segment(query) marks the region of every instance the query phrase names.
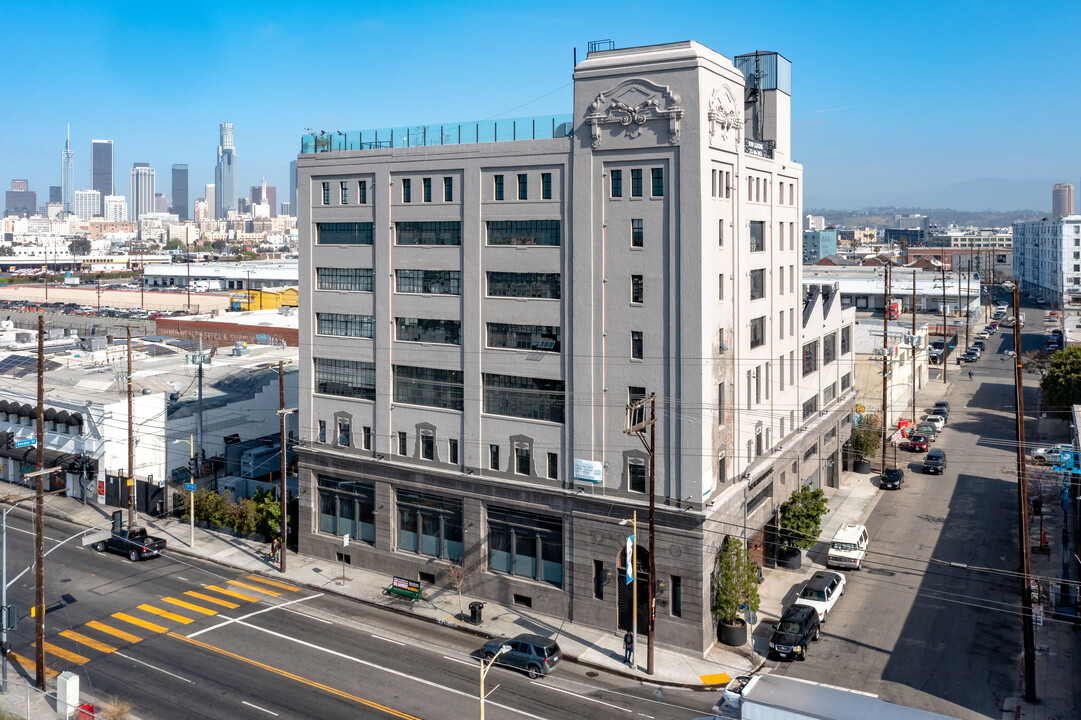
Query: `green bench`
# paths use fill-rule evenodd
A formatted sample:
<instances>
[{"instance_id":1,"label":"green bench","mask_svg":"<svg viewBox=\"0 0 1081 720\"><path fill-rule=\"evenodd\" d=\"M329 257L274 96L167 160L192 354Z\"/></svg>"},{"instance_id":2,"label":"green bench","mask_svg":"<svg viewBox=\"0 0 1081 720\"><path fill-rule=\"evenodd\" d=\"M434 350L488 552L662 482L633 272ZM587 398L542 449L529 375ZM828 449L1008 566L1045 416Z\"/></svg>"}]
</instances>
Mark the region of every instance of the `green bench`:
<instances>
[{"instance_id":1,"label":"green bench","mask_svg":"<svg viewBox=\"0 0 1081 720\"><path fill-rule=\"evenodd\" d=\"M384 588L383 594L403 597L415 602L422 597L420 582L398 576L394 576L391 585Z\"/></svg>"}]
</instances>

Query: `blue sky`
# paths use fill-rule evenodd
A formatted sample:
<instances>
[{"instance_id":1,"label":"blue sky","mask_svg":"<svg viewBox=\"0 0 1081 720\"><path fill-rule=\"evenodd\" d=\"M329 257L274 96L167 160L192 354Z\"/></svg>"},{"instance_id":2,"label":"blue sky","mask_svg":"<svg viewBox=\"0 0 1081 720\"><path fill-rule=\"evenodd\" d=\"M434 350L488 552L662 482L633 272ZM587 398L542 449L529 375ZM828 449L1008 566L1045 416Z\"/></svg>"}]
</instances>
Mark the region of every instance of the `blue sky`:
<instances>
[{"instance_id":1,"label":"blue sky","mask_svg":"<svg viewBox=\"0 0 1081 720\"><path fill-rule=\"evenodd\" d=\"M131 163L148 161L157 171L158 191L168 193L171 164L188 163L192 197L202 196L202 184L212 182L219 122L234 122L242 196L265 175L284 201L288 186L287 169L306 127L335 131L570 112L573 50L583 59L588 40L611 39L620 47L694 39L729 57L758 49L779 51L793 62L793 145L795 159L805 166L805 206L852 207L893 204L914 194L986 179L1016 183L1016 206L1002 208L990 202L969 209L1050 208L1050 182L1078 182L1081 177L1081 93L1077 93L1077 31L1081 24L1081 3L1007 2L879 3L875 2L605 3L495 3L219 2L4 3L0 16L6 35L3 105L0 111L0 182L7 190L11 178L27 178L43 204L50 185L60 185L60 154L69 120L76 157L76 187L90 186L90 139L107 138L115 141L117 192L128 195Z\"/></svg>"}]
</instances>

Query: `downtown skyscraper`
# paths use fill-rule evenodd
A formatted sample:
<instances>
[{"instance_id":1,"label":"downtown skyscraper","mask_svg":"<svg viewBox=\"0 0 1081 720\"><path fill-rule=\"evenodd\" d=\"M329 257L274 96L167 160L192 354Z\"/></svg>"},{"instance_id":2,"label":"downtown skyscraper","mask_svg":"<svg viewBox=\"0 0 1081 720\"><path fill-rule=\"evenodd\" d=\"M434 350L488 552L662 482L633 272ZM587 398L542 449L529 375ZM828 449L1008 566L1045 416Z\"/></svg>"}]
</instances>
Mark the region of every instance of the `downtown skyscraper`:
<instances>
[{"instance_id":1,"label":"downtown skyscraper","mask_svg":"<svg viewBox=\"0 0 1081 720\"><path fill-rule=\"evenodd\" d=\"M175 213L180 221L185 221L190 219L189 211L188 168L187 164L174 164L172 167L172 192L171 196L172 206L172 212Z\"/></svg>"},{"instance_id":2,"label":"downtown skyscraper","mask_svg":"<svg viewBox=\"0 0 1081 720\"><path fill-rule=\"evenodd\" d=\"M92 168L92 180L91 189L99 191L101 199L115 194L113 140L92 140L91 162ZM104 215L104 206L102 206L97 214Z\"/></svg>"},{"instance_id":3,"label":"downtown skyscraper","mask_svg":"<svg viewBox=\"0 0 1081 720\"><path fill-rule=\"evenodd\" d=\"M238 187L238 180L237 161L233 138L233 124L226 122L220 124L220 141L217 151L217 162L215 172L215 217L221 219L227 218L229 211L237 211Z\"/></svg>"},{"instance_id":4,"label":"downtown skyscraper","mask_svg":"<svg viewBox=\"0 0 1081 720\"><path fill-rule=\"evenodd\" d=\"M133 165L131 172L131 196L132 220L138 222L143 214L155 212L155 170L146 163L137 163Z\"/></svg>"},{"instance_id":5,"label":"downtown skyscraper","mask_svg":"<svg viewBox=\"0 0 1081 720\"><path fill-rule=\"evenodd\" d=\"M75 190L74 173L74 151L70 146L70 126L69 124L67 139L64 148L61 153L61 199L63 212L74 212L74 194Z\"/></svg>"}]
</instances>

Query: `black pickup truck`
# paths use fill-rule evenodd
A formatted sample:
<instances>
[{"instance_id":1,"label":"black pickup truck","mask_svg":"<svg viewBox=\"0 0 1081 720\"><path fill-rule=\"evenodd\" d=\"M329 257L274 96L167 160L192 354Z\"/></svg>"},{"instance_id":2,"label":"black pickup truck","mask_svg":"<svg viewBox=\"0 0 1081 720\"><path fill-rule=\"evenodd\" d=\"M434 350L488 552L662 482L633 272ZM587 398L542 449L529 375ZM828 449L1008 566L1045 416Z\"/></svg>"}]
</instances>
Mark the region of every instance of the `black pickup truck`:
<instances>
[{"instance_id":1,"label":"black pickup truck","mask_svg":"<svg viewBox=\"0 0 1081 720\"><path fill-rule=\"evenodd\" d=\"M93 547L99 552L110 551L127 555L132 562L145 558L160 555L167 545L165 540L149 536L143 527L132 527L126 530L120 530L112 533L110 538L94 543Z\"/></svg>"}]
</instances>

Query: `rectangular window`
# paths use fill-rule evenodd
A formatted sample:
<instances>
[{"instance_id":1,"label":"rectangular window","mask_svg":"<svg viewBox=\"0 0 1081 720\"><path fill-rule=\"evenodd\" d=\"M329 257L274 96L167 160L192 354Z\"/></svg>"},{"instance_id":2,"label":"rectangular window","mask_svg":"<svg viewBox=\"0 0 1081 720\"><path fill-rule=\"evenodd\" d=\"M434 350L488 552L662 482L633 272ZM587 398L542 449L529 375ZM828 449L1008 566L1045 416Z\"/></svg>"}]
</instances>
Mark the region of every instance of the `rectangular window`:
<instances>
[{"instance_id":1,"label":"rectangular window","mask_svg":"<svg viewBox=\"0 0 1081 720\"><path fill-rule=\"evenodd\" d=\"M459 447L457 439L448 439L448 461L450 464L457 465L459 464Z\"/></svg>"},{"instance_id":2,"label":"rectangular window","mask_svg":"<svg viewBox=\"0 0 1081 720\"><path fill-rule=\"evenodd\" d=\"M565 383L561 380L523 377L483 373L483 412L490 414L507 416L558 423L564 423Z\"/></svg>"},{"instance_id":3,"label":"rectangular window","mask_svg":"<svg viewBox=\"0 0 1081 720\"><path fill-rule=\"evenodd\" d=\"M852 381L852 373L845 373L841 378L841 384L840 386L842 391L846 390L851 387Z\"/></svg>"},{"instance_id":4,"label":"rectangular window","mask_svg":"<svg viewBox=\"0 0 1081 720\"><path fill-rule=\"evenodd\" d=\"M373 317L369 315L363 315L332 313L316 313L317 319L317 334L333 336L369 338L374 338L374 328Z\"/></svg>"},{"instance_id":5,"label":"rectangular window","mask_svg":"<svg viewBox=\"0 0 1081 720\"><path fill-rule=\"evenodd\" d=\"M725 191L724 195L726 199L730 199L731 195L731 172L726 170L725 175Z\"/></svg>"},{"instance_id":6,"label":"rectangular window","mask_svg":"<svg viewBox=\"0 0 1081 720\"><path fill-rule=\"evenodd\" d=\"M750 348L756 348L762 346L765 342L765 316L751 319L750 326Z\"/></svg>"},{"instance_id":7,"label":"rectangular window","mask_svg":"<svg viewBox=\"0 0 1081 720\"><path fill-rule=\"evenodd\" d=\"M486 243L490 245L537 246L559 246L561 242L561 222L557 220L502 220L500 221L487 221L485 225L487 233Z\"/></svg>"},{"instance_id":8,"label":"rectangular window","mask_svg":"<svg viewBox=\"0 0 1081 720\"><path fill-rule=\"evenodd\" d=\"M846 326L841 329L840 342L840 351L843 356L851 352L852 326Z\"/></svg>"},{"instance_id":9,"label":"rectangular window","mask_svg":"<svg viewBox=\"0 0 1081 720\"><path fill-rule=\"evenodd\" d=\"M823 341L822 354L822 362L823 368L836 360L837 348L837 333L833 332L826 335Z\"/></svg>"},{"instance_id":10,"label":"rectangular window","mask_svg":"<svg viewBox=\"0 0 1081 720\"><path fill-rule=\"evenodd\" d=\"M643 193L643 183L642 185L643 178L641 169L631 169L631 183L632 181L631 194L632 197L642 197Z\"/></svg>"},{"instance_id":11,"label":"rectangular window","mask_svg":"<svg viewBox=\"0 0 1081 720\"><path fill-rule=\"evenodd\" d=\"M642 425L645 420L645 404L640 401L646 400L646 388L638 386L628 386L628 406L633 405L635 406L631 414L630 422L633 426Z\"/></svg>"},{"instance_id":12,"label":"rectangular window","mask_svg":"<svg viewBox=\"0 0 1081 720\"><path fill-rule=\"evenodd\" d=\"M718 282L719 300L724 300L724 275L720 274L718 277Z\"/></svg>"},{"instance_id":13,"label":"rectangular window","mask_svg":"<svg viewBox=\"0 0 1081 720\"><path fill-rule=\"evenodd\" d=\"M836 397L837 391L837 387L836 383L832 383L824 388L822 401L824 406L832 402Z\"/></svg>"},{"instance_id":14,"label":"rectangular window","mask_svg":"<svg viewBox=\"0 0 1081 720\"><path fill-rule=\"evenodd\" d=\"M778 275L779 279L778 286L779 291L778 294L782 296L784 295L784 269L783 265L778 267Z\"/></svg>"},{"instance_id":15,"label":"rectangular window","mask_svg":"<svg viewBox=\"0 0 1081 720\"><path fill-rule=\"evenodd\" d=\"M628 490L631 492L644 493L646 490L646 468L645 461L640 459L632 459L628 461Z\"/></svg>"},{"instance_id":16,"label":"rectangular window","mask_svg":"<svg viewBox=\"0 0 1081 720\"><path fill-rule=\"evenodd\" d=\"M402 221L395 224L396 240L397 245L447 245L456 246L461 245L461 221L432 221L422 222Z\"/></svg>"},{"instance_id":17,"label":"rectangular window","mask_svg":"<svg viewBox=\"0 0 1081 720\"><path fill-rule=\"evenodd\" d=\"M779 248L782 252L784 249L784 231L785 223L781 221L778 226L778 234Z\"/></svg>"},{"instance_id":18,"label":"rectangular window","mask_svg":"<svg viewBox=\"0 0 1081 720\"><path fill-rule=\"evenodd\" d=\"M528 476L532 474L531 453L530 449L528 445L515 445L514 449L515 455L515 474Z\"/></svg>"},{"instance_id":19,"label":"rectangular window","mask_svg":"<svg viewBox=\"0 0 1081 720\"><path fill-rule=\"evenodd\" d=\"M783 310L779 312L778 322L779 334L779 339L783 340L785 335L784 330L784 312Z\"/></svg>"},{"instance_id":20,"label":"rectangular window","mask_svg":"<svg viewBox=\"0 0 1081 720\"><path fill-rule=\"evenodd\" d=\"M397 341L418 342L457 345L461 345L461 323L457 320L445 320L421 318L410 318L396 317L395 321Z\"/></svg>"},{"instance_id":21,"label":"rectangular window","mask_svg":"<svg viewBox=\"0 0 1081 720\"><path fill-rule=\"evenodd\" d=\"M316 268L317 274L317 290L337 290L373 292L373 269L359 268Z\"/></svg>"},{"instance_id":22,"label":"rectangular window","mask_svg":"<svg viewBox=\"0 0 1081 720\"><path fill-rule=\"evenodd\" d=\"M631 357L634 359L643 359L643 331L631 331Z\"/></svg>"},{"instance_id":23,"label":"rectangular window","mask_svg":"<svg viewBox=\"0 0 1081 720\"><path fill-rule=\"evenodd\" d=\"M779 370L777 374L779 381L779 390L784 392L785 386L784 359L784 355L782 354L779 356L778 363Z\"/></svg>"},{"instance_id":24,"label":"rectangular window","mask_svg":"<svg viewBox=\"0 0 1081 720\"><path fill-rule=\"evenodd\" d=\"M371 400L375 400L375 367L374 363L347 360L327 359L315 357L314 362L314 381L316 393Z\"/></svg>"},{"instance_id":25,"label":"rectangular window","mask_svg":"<svg viewBox=\"0 0 1081 720\"><path fill-rule=\"evenodd\" d=\"M487 347L529 350L538 350L548 352L560 352L560 326L521 325L502 323L487 323Z\"/></svg>"},{"instance_id":26,"label":"rectangular window","mask_svg":"<svg viewBox=\"0 0 1081 720\"><path fill-rule=\"evenodd\" d=\"M459 563L463 556L463 521L461 501L437 495L398 490L396 499L399 532L398 549Z\"/></svg>"},{"instance_id":27,"label":"rectangular window","mask_svg":"<svg viewBox=\"0 0 1081 720\"><path fill-rule=\"evenodd\" d=\"M525 273L503 272L487 272L487 295L493 297L505 297L551 299L561 299L561 275L557 273Z\"/></svg>"},{"instance_id":28,"label":"rectangular window","mask_svg":"<svg viewBox=\"0 0 1081 720\"><path fill-rule=\"evenodd\" d=\"M719 247L724 247L724 220L722 219L718 221L718 243Z\"/></svg>"},{"instance_id":29,"label":"rectangular window","mask_svg":"<svg viewBox=\"0 0 1081 720\"><path fill-rule=\"evenodd\" d=\"M795 321L794 308L789 308L789 332L791 336L795 337L796 333L795 328Z\"/></svg>"},{"instance_id":30,"label":"rectangular window","mask_svg":"<svg viewBox=\"0 0 1081 720\"><path fill-rule=\"evenodd\" d=\"M372 450L372 444L373 434L371 426L362 426L362 446L364 450Z\"/></svg>"},{"instance_id":31,"label":"rectangular window","mask_svg":"<svg viewBox=\"0 0 1081 720\"><path fill-rule=\"evenodd\" d=\"M330 182L322 182L322 205L330 205Z\"/></svg>"},{"instance_id":32,"label":"rectangular window","mask_svg":"<svg viewBox=\"0 0 1081 720\"><path fill-rule=\"evenodd\" d=\"M547 455L547 478L554 480L558 479L558 453L548 452Z\"/></svg>"},{"instance_id":33,"label":"rectangular window","mask_svg":"<svg viewBox=\"0 0 1081 720\"><path fill-rule=\"evenodd\" d=\"M664 189L663 168L653 168L651 171L651 195L654 197L664 197Z\"/></svg>"},{"instance_id":34,"label":"rectangular window","mask_svg":"<svg viewBox=\"0 0 1081 720\"><path fill-rule=\"evenodd\" d=\"M563 582L563 528L562 519L489 505L487 512L487 523L489 531L489 570L547 583L560 588Z\"/></svg>"},{"instance_id":35,"label":"rectangular window","mask_svg":"<svg viewBox=\"0 0 1081 720\"><path fill-rule=\"evenodd\" d=\"M757 366L753 372L754 380L754 400L755 404L760 404L762 401L762 371L761 366Z\"/></svg>"},{"instance_id":36,"label":"rectangular window","mask_svg":"<svg viewBox=\"0 0 1081 720\"><path fill-rule=\"evenodd\" d=\"M496 201L500 201L504 200L504 176L501 174L494 176L494 198Z\"/></svg>"},{"instance_id":37,"label":"rectangular window","mask_svg":"<svg viewBox=\"0 0 1081 720\"><path fill-rule=\"evenodd\" d=\"M813 416L818 411L818 397L817 394L804 402L802 408L802 419L806 420Z\"/></svg>"},{"instance_id":38,"label":"rectangular window","mask_svg":"<svg viewBox=\"0 0 1081 720\"><path fill-rule=\"evenodd\" d=\"M316 223L316 244L366 245L373 245L373 222L360 222L354 223L342 222L340 223Z\"/></svg>"},{"instance_id":39,"label":"rectangular window","mask_svg":"<svg viewBox=\"0 0 1081 720\"><path fill-rule=\"evenodd\" d=\"M431 461L435 459L435 454L434 450L435 444L435 439L433 434L429 432L423 432L420 434L421 448L421 456L423 459Z\"/></svg>"},{"instance_id":40,"label":"rectangular window","mask_svg":"<svg viewBox=\"0 0 1081 720\"><path fill-rule=\"evenodd\" d=\"M764 269L756 269L750 271L750 300L761 299L765 297L765 292Z\"/></svg>"},{"instance_id":41,"label":"rectangular window","mask_svg":"<svg viewBox=\"0 0 1081 720\"><path fill-rule=\"evenodd\" d=\"M552 173L541 173L542 187L542 199L548 200L552 199Z\"/></svg>"},{"instance_id":42,"label":"rectangular window","mask_svg":"<svg viewBox=\"0 0 1081 720\"><path fill-rule=\"evenodd\" d=\"M463 407L463 375L461 371L399 365L393 365L394 383L394 401L402 403L462 411Z\"/></svg>"},{"instance_id":43,"label":"rectangular window","mask_svg":"<svg viewBox=\"0 0 1081 720\"><path fill-rule=\"evenodd\" d=\"M644 283L642 275L631 275L631 303L636 304L642 304L644 301Z\"/></svg>"},{"instance_id":44,"label":"rectangular window","mask_svg":"<svg viewBox=\"0 0 1081 720\"><path fill-rule=\"evenodd\" d=\"M405 203L411 203L411 179L405 178L402 181L402 201Z\"/></svg>"},{"instance_id":45,"label":"rectangular window","mask_svg":"<svg viewBox=\"0 0 1081 720\"><path fill-rule=\"evenodd\" d=\"M343 180L340 184L340 201L342 205L348 205L348 182Z\"/></svg>"},{"instance_id":46,"label":"rectangular window","mask_svg":"<svg viewBox=\"0 0 1081 720\"><path fill-rule=\"evenodd\" d=\"M814 372L818 369L818 363L819 341L816 340L804 345L802 351L802 376L805 377Z\"/></svg>"},{"instance_id":47,"label":"rectangular window","mask_svg":"<svg viewBox=\"0 0 1081 720\"><path fill-rule=\"evenodd\" d=\"M397 292L406 293L435 294L460 295L460 271L420 270L396 270Z\"/></svg>"},{"instance_id":48,"label":"rectangular window","mask_svg":"<svg viewBox=\"0 0 1081 720\"><path fill-rule=\"evenodd\" d=\"M444 202L453 202L453 177L443 177L444 195Z\"/></svg>"},{"instance_id":49,"label":"rectangular window","mask_svg":"<svg viewBox=\"0 0 1081 720\"><path fill-rule=\"evenodd\" d=\"M631 246L637 248L642 248L644 245L644 236L643 219L631 219Z\"/></svg>"},{"instance_id":50,"label":"rectangular window","mask_svg":"<svg viewBox=\"0 0 1081 720\"><path fill-rule=\"evenodd\" d=\"M326 432L327 428L325 420L318 420L318 442L322 443L326 443Z\"/></svg>"},{"instance_id":51,"label":"rectangular window","mask_svg":"<svg viewBox=\"0 0 1081 720\"><path fill-rule=\"evenodd\" d=\"M408 453L407 443L408 441L406 431L398 431L397 436L398 454L404 456Z\"/></svg>"},{"instance_id":52,"label":"rectangular window","mask_svg":"<svg viewBox=\"0 0 1081 720\"><path fill-rule=\"evenodd\" d=\"M796 368L794 351L789 351L789 363L790 375L789 379L790 385L796 385L795 374L795 370Z\"/></svg>"},{"instance_id":53,"label":"rectangular window","mask_svg":"<svg viewBox=\"0 0 1081 720\"><path fill-rule=\"evenodd\" d=\"M671 598L670 605L672 617L682 617L682 584L680 576L671 576Z\"/></svg>"},{"instance_id":54,"label":"rectangular window","mask_svg":"<svg viewBox=\"0 0 1081 720\"><path fill-rule=\"evenodd\" d=\"M593 590L594 598L602 601L604 597L605 575L604 564L602 560L593 560Z\"/></svg>"},{"instance_id":55,"label":"rectangular window","mask_svg":"<svg viewBox=\"0 0 1081 720\"><path fill-rule=\"evenodd\" d=\"M495 470L499 470L499 446L495 444L491 444L489 447L489 469Z\"/></svg>"},{"instance_id":56,"label":"rectangular window","mask_svg":"<svg viewBox=\"0 0 1081 720\"><path fill-rule=\"evenodd\" d=\"M622 170L611 170L611 197L615 198L622 197L623 193L622 186Z\"/></svg>"},{"instance_id":57,"label":"rectangular window","mask_svg":"<svg viewBox=\"0 0 1081 720\"><path fill-rule=\"evenodd\" d=\"M725 390L726 386L723 382L718 385L718 425L722 427L725 423Z\"/></svg>"},{"instance_id":58,"label":"rectangular window","mask_svg":"<svg viewBox=\"0 0 1081 720\"><path fill-rule=\"evenodd\" d=\"M428 203L432 202L432 180L430 177L422 178L423 196L423 202Z\"/></svg>"},{"instance_id":59,"label":"rectangular window","mask_svg":"<svg viewBox=\"0 0 1081 720\"><path fill-rule=\"evenodd\" d=\"M327 476L319 475L317 482L319 517L319 531L339 538L347 534L351 539L374 545L375 539L375 498L374 485Z\"/></svg>"},{"instance_id":60,"label":"rectangular window","mask_svg":"<svg viewBox=\"0 0 1081 720\"><path fill-rule=\"evenodd\" d=\"M518 190L518 200L524 200L528 199L528 180L526 174L517 174Z\"/></svg>"},{"instance_id":61,"label":"rectangular window","mask_svg":"<svg viewBox=\"0 0 1081 720\"><path fill-rule=\"evenodd\" d=\"M764 221L750 221L750 252L763 252L765 249L764 234Z\"/></svg>"},{"instance_id":62,"label":"rectangular window","mask_svg":"<svg viewBox=\"0 0 1081 720\"><path fill-rule=\"evenodd\" d=\"M794 269L794 265L790 265L789 270L789 290L791 293L795 293L794 287L796 276Z\"/></svg>"},{"instance_id":63,"label":"rectangular window","mask_svg":"<svg viewBox=\"0 0 1081 720\"><path fill-rule=\"evenodd\" d=\"M363 180L358 182L358 203L363 205L367 203L367 182Z\"/></svg>"}]
</instances>

